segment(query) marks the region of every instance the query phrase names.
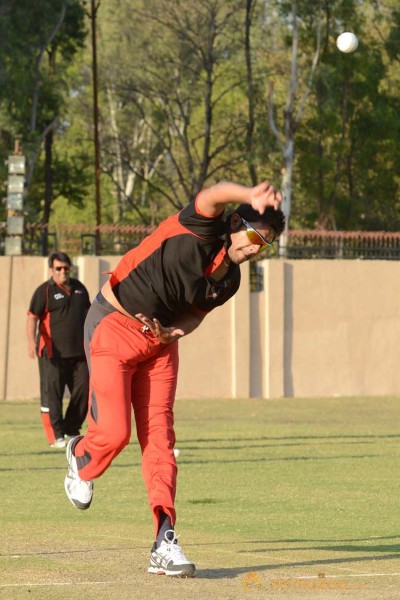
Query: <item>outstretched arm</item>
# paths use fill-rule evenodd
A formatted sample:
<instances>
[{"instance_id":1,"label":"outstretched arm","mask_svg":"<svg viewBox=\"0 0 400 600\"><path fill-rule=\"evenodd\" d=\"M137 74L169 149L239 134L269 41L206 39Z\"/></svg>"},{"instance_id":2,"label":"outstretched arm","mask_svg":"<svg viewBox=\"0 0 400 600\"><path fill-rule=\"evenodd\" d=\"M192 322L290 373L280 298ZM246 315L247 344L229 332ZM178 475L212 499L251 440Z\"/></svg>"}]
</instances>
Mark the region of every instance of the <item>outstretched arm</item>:
<instances>
[{"instance_id":1,"label":"outstretched arm","mask_svg":"<svg viewBox=\"0 0 400 600\"><path fill-rule=\"evenodd\" d=\"M197 328L203 320L206 315L194 309L186 312L171 326L167 327L162 326L160 322L155 318L151 319L140 313L136 314L135 317L148 327L154 336L163 343L169 343L189 334Z\"/></svg>"},{"instance_id":2,"label":"outstretched arm","mask_svg":"<svg viewBox=\"0 0 400 600\"><path fill-rule=\"evenodd\" d=\"M266 207L272 206L277 210L282 199L281 195L276 189L266 181L254 187L249 187L231 182L222 182L201 191L196 201L199 212L211 217L219 216L224 210L226 204L231 203L249 204L262 215Z\"/></svg>"}]
</instances>

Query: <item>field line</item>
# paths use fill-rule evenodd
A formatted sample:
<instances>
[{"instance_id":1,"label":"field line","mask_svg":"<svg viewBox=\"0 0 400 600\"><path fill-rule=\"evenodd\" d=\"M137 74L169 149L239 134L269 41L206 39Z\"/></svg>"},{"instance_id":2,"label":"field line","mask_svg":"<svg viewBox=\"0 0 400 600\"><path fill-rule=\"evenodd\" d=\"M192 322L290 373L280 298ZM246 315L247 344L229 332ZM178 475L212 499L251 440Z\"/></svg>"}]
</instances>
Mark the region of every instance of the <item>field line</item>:
<instances>
[{"instance_id":1,"label":"field line","mask_svg":"<svg viewBox=\"0 0 400 600\"><path fill-rule=\"evenodd\" d=\"M75 582L60 582L26 583L20 583L0 584L0 588L40 587L59 587L91 585L109 585L119 583L119 584L124 583L130 586L133 582L128 581L124 582L113 580L109 581L97 581ZM294 576L285 578L285 576L279 579L290 579L295 580L299 579L303 580L320 579L339 579L373 577L396 577L400 576L400 572L398 573L362 573L354 574L332 575L328 575L322 578L317 575Z\"/></svg>"},{"instance_id":2,"label":"field line","mask_svg":"<svg viewBox=\"0 0 400 600\"><path fill-rule=\"evenodd\" d=\"M357 573L347 574L348 573L340 575L334 575L330 574L323 577L321 577L318 575L306 575L302 576L296 575L297 576L288 577L288 579L328 579L335 578L346 579L352 577L386 577L384 576L391 577L396 577L400 576L400 573Z\"/></svg>"}]
</instances>

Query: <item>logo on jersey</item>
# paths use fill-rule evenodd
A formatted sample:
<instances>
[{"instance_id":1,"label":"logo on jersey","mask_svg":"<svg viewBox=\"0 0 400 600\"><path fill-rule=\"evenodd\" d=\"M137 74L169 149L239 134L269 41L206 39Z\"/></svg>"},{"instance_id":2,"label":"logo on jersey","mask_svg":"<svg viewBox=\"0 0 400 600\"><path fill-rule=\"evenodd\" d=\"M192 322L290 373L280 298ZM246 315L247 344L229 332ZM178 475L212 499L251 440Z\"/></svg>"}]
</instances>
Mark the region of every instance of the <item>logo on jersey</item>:
<instances>
[{"instance_id":1,"label":"logo on jersey","mask_svg":"<svg viewBox=\"0 0 400 600\"><path fill-rule=\"evenodd\" d=\"M60 293L58 293L54 295L54 298L57 300L64 298L64 295Z\"/></svg>"},{"instance_id":2,"label":"logo on jersey","mask_svg":"<svg viewBox=\"0 0 400 600\"><path fill-rule=\"evenodd\" d=\"M207 298L217 299L219 294L212 286L211 290L211 294L210 292L207 296Z\"/></svg>"},{"instance_id":3,"label":"logo on jersey","mask_svg":"<svg viewBox=\"0 0 400 600\"><path fill-rule=\"evenodd\" d=\"M75 290L75 294L81 294L84 292L81 290L77 290L79 289Z\"/></svg>"},{"instance_id":4,"label":"logo on jersey","mask_svg":"<svg viewBox=\"0 0 400 600\"><path fill-rule=\"evenodd\" d=\"M207 299L217 300L221 300L225 297L230 285L230 280L225 280L218 282L207 280L208 284L207 295Z\"/></svg>"}]
</instances>

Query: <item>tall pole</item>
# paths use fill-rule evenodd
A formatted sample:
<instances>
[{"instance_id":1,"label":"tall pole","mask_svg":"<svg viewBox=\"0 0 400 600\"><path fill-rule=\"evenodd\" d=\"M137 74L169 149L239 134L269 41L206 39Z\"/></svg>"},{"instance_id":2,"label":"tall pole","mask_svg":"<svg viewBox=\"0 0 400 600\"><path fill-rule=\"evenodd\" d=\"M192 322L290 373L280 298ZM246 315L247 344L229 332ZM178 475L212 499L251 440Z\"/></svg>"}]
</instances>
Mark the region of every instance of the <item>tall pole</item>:
<instances>
[{"instance_id":1,"label":"tall pole","mask_svg":"<svg viewBox=\"0 0 400 600\"><path fill-rule=\"evenodd\" d=\"M92 67L93 89L93 113L94 135L95 165L95 195L96 217L96 226L95 249L96 256L101 254L101 238L100 234L101 216L101 201L100 178L101 173L100 168L100 153L99 130L98 90L97 65L97 52L96 29L96 17L100 4L100 0L91 0L91 10L90 14L91 24L92 54Z\"/></svg>"}]
</instances>

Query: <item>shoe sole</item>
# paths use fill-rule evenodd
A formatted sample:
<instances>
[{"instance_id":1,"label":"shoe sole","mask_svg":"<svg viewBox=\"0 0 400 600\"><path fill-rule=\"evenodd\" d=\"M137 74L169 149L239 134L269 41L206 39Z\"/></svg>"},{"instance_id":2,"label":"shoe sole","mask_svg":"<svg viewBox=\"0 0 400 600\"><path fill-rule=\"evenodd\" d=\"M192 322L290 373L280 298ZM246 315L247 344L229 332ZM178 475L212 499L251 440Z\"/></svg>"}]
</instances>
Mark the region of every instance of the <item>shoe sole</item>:
<instances>
[{"instance_id":1,"label":"shoe sole","mask_svg":"<svg viewBox=\"0 0 400 600\"><path fill-rule=\"evenodd\" d=\"M150 566L148 569L148 573L159 575L164 575L172 577L187 578L192 578L196 576L196 569L194 565L192 566L194 567L187 570L175 571L171 571L158 567L154 567Z\"/></svg>"},{"instance_id":2,"label":"shoe sole","mask_svg":"<svg viewBox=\"0 0 400 600\"><path fill-rule=\"evenodd\" d=\"M148 573L159 575L164 575L172 577L181 578L194 578L195 576L195 572L190 573L186 572L175 572L162 570L150 567L148 569Z\"/></svg>"},{"instance_id":3,"label":"shoe sole","mask_svg":"<svg viewBox=\"0 0 400 600\"><path fill-rule=\"evenodd\" d=\"M92 501L92 497L89 503L82 503L78 500L74 500L71 496L68 488L68 484L69 474L66 475L64 482L64 486L66 494L72 505L76 508L80 510L85 510L89 508ZM70 463L70 459L72 455L71 447L73 437L68 443L66 449L66 454L68 465L68 470L71 470Z\"/></svg>"}]
</instances>

